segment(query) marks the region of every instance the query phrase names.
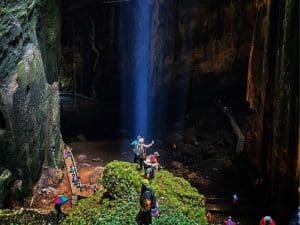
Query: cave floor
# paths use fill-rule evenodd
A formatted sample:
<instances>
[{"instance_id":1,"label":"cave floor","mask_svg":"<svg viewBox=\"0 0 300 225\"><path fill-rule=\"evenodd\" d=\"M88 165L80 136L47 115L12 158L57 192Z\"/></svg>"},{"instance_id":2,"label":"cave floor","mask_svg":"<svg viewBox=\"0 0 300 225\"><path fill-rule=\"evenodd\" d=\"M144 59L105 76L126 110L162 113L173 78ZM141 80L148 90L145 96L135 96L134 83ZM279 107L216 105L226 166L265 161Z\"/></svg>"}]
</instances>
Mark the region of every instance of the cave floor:
<instances>
[{"instance_id":1,"label":"cave floor","mask_svg":"<svg viewBox=\"0 0 300 225\"><path fill-rule=\"evenodd\" d=\"M234 193L238 193L241 198L252 198L256 194L251 192L252 185L249 181L247 175L243 174L243 162L239 162L236 158L233 151L235 144L235 137L224 115L214 108L210 108L206 110L202 109L194 113L193 125L183 131L175 127L166 141L155 140L156 144L146 153L160 152L160 164L177 176L185 178L207 198L225 198L230 200ZM82 182L93 189L102 173L104 165L113 160L133 161L133 154L130 147L131 140L127 139L121 139L94 141L79 140L77 135L77 140L66 144L73 149L72 151L78 166L79 172ZM25 199L24 203L24 207L35 208L46 212L53 211L53 206L52 200L56 194L65 194L71 197L69 185L65 175L61 184L53 184L52 179L54 171L47 169L43 173L34 190L33 195ZM256 223L260 215L241 213L234 210L225 213L213 212L213 224L218 224L223 223L224 218L230 215L242 224L248 225L252 225ZM63 206L63 211L67 213L72 206L70 201ZM97 189L102 188L98 184ZM194 136L198 143L195 143ZM176 149L173 148L175 143Z\"/></svg>"},{"instance_id":2,"label":"cave floor","mask_svg":"<svg viewBox=\"0 0 300 225\"><path fill-rule=\"evenodd\" d=\"M177 176L183 177L188 180L206 197L216 197L231 198L231 194L243 189L240 187L234 187L236 183L230 173L232 162L230 158L210 158L199 161L196 163L189 163L189 157L184 158L185 162L178 161L178 158L171 158L175 155L170 154L170 149L158 148L153 148L148 152L153 152L157 150L161 153L160 163L167 169L171 171ZM125 139L120 140L93 142L75 142L67 144L72 148L75 159L78 164L79 172L82 182L93 188L96 184L103 170L103 166L107 163L113 160L120 160L132 162L133 156L130 150L130 140ZM71 199L71 194L69 188L69 184L65 175L63 181L59 184L53 184L52 178L55 171L48 169L43 172L42 177L35 187L32 195L24 200L24 207L34 208L46 213L53 210L53 205L52 201L56 194L67 194ZM246 215L241 215L231 211L230 215L235 219L246 225L255 223ZM220 213L213 213L213 224L220 224L228 214ZM68 201L62 208L66 213L72 208L71 201ZM97 189L102 188L98 184ZM161 144L162 147L167 145Z\"/></svg>"}]
</instances>

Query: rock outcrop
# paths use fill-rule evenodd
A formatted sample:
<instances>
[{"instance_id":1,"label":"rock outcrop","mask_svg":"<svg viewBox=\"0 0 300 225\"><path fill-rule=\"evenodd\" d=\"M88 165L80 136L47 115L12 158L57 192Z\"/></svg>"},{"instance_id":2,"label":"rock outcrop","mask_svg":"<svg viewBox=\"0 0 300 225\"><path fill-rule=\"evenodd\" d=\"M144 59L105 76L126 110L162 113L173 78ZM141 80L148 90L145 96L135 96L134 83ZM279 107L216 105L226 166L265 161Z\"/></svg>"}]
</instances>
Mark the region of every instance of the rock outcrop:
<instances>
[{"instance_id":1,"label":"rock outcrop","mask_svg":"<svg viewBox=\"0 0 300 225\"><path fill-rule=\"evenodd\" d=\"M251 125L247 135L246 148L251 159L261 173L266 179L268 198L271 206L279 215L283 213L282 218L296 209L298 205L298 191L300 166L299 159L299 57L299 19L298 17L299 1L295 0L273 0L269 1L257 1L257 16L256 25L253 34L253 39L249 61L247 91L247 100L255 115L250 118ZM286 218L282 223L289 220Z\"/></svg>"},{"instance_id":2,"label":"rock outcrop","mask_svg":"<svg viewBox=\"0 0 300 225\"><path fill-rule=\"evenodd\" d=\"M41 0L21 0L11 1L5 0L0 3L0 96L0 167L9 169L12 174L12 181L17 180L22 180L22 194L27 194L31 191L32 184L39 178L43 163L52 166L59 166L61 162L60 144L61 145L59 118L59 109L58 86L56 82L59 51L60 18L59 9L59 1L55 0L39 1ZM10 188L5 188L7 192ZM10 181L5 184L9 185Z\"/></svg>"}]
</instances>

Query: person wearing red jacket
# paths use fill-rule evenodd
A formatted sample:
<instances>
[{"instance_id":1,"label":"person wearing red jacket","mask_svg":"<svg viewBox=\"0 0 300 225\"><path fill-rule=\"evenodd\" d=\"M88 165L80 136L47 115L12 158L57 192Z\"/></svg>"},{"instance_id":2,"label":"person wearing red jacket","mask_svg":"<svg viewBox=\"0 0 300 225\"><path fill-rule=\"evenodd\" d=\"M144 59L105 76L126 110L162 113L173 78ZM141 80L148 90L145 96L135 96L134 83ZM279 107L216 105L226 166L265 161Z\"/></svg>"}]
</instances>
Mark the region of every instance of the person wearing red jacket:
<instances>
[{"instance_id":1,"label":"person wearing red jacket","mask_svg":"<svg viewBox=\"0 0 300 225\"><path fill-rule=\"evenodd\" d=\"M276 225L276 224L273 219L269 216L266 216L262 218L260 222L260 225Z\"/></svg>"}]
</instances>

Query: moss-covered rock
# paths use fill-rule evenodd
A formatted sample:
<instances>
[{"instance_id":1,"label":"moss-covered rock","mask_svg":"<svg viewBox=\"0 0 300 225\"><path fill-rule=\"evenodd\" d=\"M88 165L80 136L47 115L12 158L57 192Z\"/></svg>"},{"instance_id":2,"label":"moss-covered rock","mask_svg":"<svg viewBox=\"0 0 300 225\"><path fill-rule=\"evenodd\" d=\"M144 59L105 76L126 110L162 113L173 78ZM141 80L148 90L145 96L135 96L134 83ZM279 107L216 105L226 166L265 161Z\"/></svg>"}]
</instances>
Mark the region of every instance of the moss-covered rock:
<instances>
[{"instance_id":1,"label":"moss-covered rock","mask_svg":"<svg viewBox=\"0 0 300 225\"><path fill-rule=\"evenodd\" d=\"M60 132L58 86L55 80L57 69L59 54L59 38L60 34L59 5L59 0L14 0L16 1L2 0L0 4L0 115L1 122L0 127L1 134L0 137L0 165L10 170L12 174L12 181L17 180L22 180L21 193L26 194L30 193L32 186L39 177L42 168L42 164L45 163L55 167L60 165L62 161L60 147L61 140ZM52 145L56 148L54 152L49 151ZM49 11L53 14L49 15L44 13ZM45 46L50 46L46 50Z\"/></svg>"},{"instance_id":2,"label":"moss-covered rock","mask_svg":"<svg viewBox=\"0 0 300 225\"><path fill-rule=\"evenodd\" d=\"M119 197L124 198L128 197L130 198L135 196L138 194L140 186L140 176L137 165L134 165L134 166L130 163L124 163L126 162L121 163L117 161L113 161L106 166L103 173L102 184L103 182L104 187L107 191L112 197Z\"/></svg>"},{"instance_id":3,"label":"moss-covered rock","mask_svg":"<svg viewBox=\"0 0 300 225\"><path fill-rule=\"evenodd\" d=\"M56 219L56 215L54 213L46 214L42 214L32 210L27 210L22 209L18 210L0 210L0 224L15 225L37 225L48 224L55 225L59 223Z\"/></svg>"},{"instance_id":4,"label":"moss-covered rock","mask_svg":"<svg viewBox=\"0 0 300 225\"><path fill-rule=\"evenodd\" d=\"M141 176L137 166L133 164L125 162L113 161L106 166L101 182L106 189L87 199L81 200L76 208L73 209L63 223L65 225L93 225L122 225L135 224L135 218L139 209L139 197L141 185ZM153 221L153 225L179 225L208 224L205 220L204 213L203 197L185 180L181 178L175 177L169 172L163 170L158 172L152 184L152 188L160 205L161 216Z\"/></svg>"}]
</instances>

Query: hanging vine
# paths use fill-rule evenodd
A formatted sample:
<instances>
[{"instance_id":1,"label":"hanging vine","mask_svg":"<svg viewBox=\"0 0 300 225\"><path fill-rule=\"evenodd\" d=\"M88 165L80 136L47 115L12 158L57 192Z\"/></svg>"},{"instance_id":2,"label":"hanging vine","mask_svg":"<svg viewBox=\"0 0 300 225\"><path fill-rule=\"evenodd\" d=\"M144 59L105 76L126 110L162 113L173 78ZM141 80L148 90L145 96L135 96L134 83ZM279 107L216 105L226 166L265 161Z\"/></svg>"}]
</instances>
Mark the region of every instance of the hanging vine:
<instances>
[{"instance_id":1,"label":"hanging vine","mask_svg":"<svg viewBox=\"0 0 300 225\"><path fill-rule=\"evenodd\" d=\"M91 44L91 49L96 53L96 57L93 67L93 71L96 72L96 68L100 55L100 54L96 47L95 42L95 26L94 22L91 18L90 16L89 18L91 25L91 32L90 36Z\"/></svg>"}]
</instances>

